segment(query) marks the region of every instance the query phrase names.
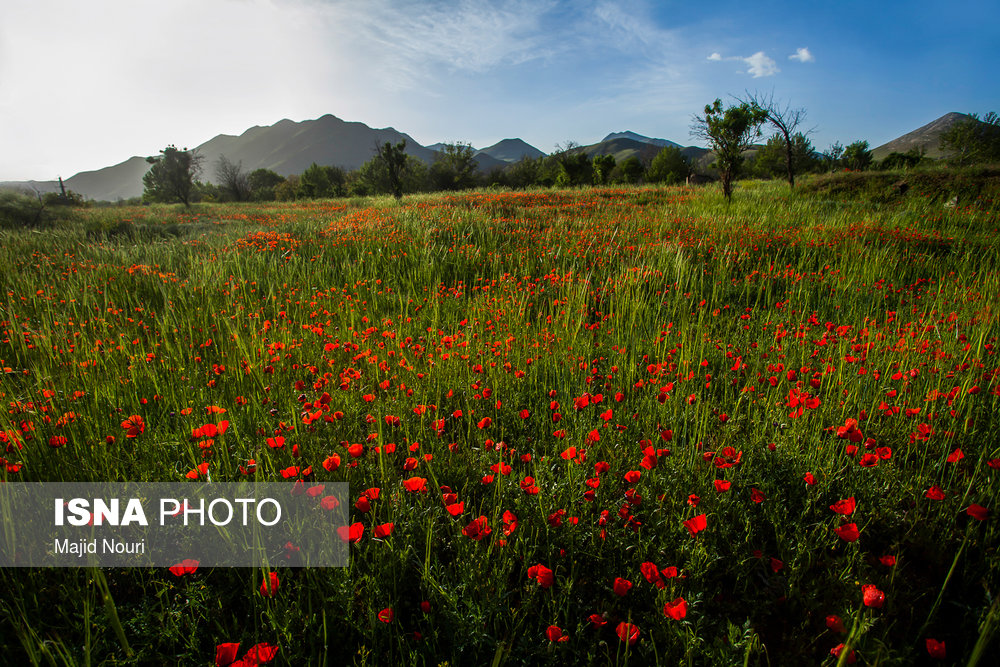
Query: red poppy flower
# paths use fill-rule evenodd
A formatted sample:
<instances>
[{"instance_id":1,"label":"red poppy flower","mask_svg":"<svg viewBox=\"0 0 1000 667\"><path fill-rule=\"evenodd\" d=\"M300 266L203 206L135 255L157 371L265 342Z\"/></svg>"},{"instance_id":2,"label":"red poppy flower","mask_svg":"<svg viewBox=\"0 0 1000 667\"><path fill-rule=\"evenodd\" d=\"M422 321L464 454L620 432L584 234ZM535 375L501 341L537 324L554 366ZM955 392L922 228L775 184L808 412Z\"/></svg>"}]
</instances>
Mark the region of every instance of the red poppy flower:
<instances>
[{"instance_id":1,"label":"red poppy flower","mask_svg":"<svg viewBox=\"0 0 1000 667\"><path fill-rule=\"evenodd\" d=\"M279 579L276 572L270 572L266 578L262 582L259 590L261 594L266 597L273 597L277 594L279 587Z\"/></svg>"},{"instance_id":2,"label":"red poppy flower","mask_svg":"<svg viewBox=\"0 0 1000 667\"><path fill-rule=\"evenodd\" d=\"M384 538L388 537L392 534L394 527L394 523L391 522L377 525L373 528L373 534L375 538Z\"/></svg>"},{"instance_id":3,"label":"red poppy flower","mask_svg":"<svg viewBox=\"0 0 1000 667\"><path fill-rule=\"evenodd\" d=\"M475 519L462 529L462 534L467 537L475 541L481 541L483 537L488 536L492 531L488 524L488 520L486 516L481 516Z\"/></svg>"},{"instance_id":4,"label":"red poppy flower","mask_svg":"<svg viewBox=\"0 0 1000 667\"><path fill-rule=\"evenodd\" d=\"M199 564L199 560L189 559L184 559L179 563L172 566L168 569L173 575L178 577L189 574L192 574L197 571Z\"/></svg>"},{"instance_id":5,"label":"red poppy flower","mask_svg":"<svg viewBox=\"0 0 1000 667\"><path fill-rule=\"evenodd\" d=\"M619 596L623 596L626 595L633 585L631 581L619 577L615 579L613 586L614 593Z\"/></svg>"},{"instance_id":6,"label":"red poppy flower","mask_svg":"<svg viewBox=\"0 0 1000 667\"><path fill-rule=\"evenodd\" d=\"M403 480L404 489L411 493L416 493L420 492L424 493L428 492L426 484L426 478L418 477L411 477Z\"/></svg>"},{"instance_id":7,"label":"red poppy flower","mask_svg":"<svg viewBox=\"0 0 1000 667\"><path fill-rule=\"evenodd\" d=\"M874 585L869 584L867 585L862 585L863 601L865 606L876 608L880 608L883 606L885 599L885 594Z\"/></svg>"},{"instance_id":8,"label":"red poppy flower","mask_svg":"<svg viewBox=\"0 0 1000 667\"><path fill-rule=\"evenodd\" d=\"M807 472L803 478L804 482L808 485L815 485L816 480L812 472Z\"/></svg>"},{"instance_id":9,"label":"red poppy flower","mask_svg":"<svg viewBox=\"0 0 1000 667\"><path fill-rule=\"evenodd\" d=\"M926 498L934 500L944 500L946 496L942 489L938 486L934 485L927 490L925 494Z\"/></svg>"},{"instance_id":10,"label":"red poppy flower","mask_svg":"<svg viewBox=\"0 0 1000 667\"><path fill-rule=\"evenodd\" d=\"M607 621L604 617L598 614L591 614L588 618L593 628L598 629L606 625Z\"/></svg>"},{"instance_id":11,"label":"red poppy flower","mask_svg":"<svg viewBox=\"0 0 1000 667\"><path fill-rule=\"evenodd\" d=\"M845 633L846 629L841 618L836 615L828 615L826 618L826 624L827 628L836 633Z\"/></svg>"},{"instance_id":12,"label":"red poppy flower","mask_svg":"<svg viewBox=\"0 0 1000 667\"><path fill-rule=\"evenodd\" d=\"M529 567L528 572L529 578L535 579L541 588L550 588L554 583L554 573L552 570L541 564L537 564L537 565Z\"/></svg>"},{"instance_id":13,"label":"red poppy flower","mask_svg":"<svg viewBox=\"0 0 1000 667\"><path fill-rule=\"evenodd\" d=\"M844 515L848 515L852 514L856 506L856 502L853 496L846 499L839 500L830 506L830 508L833 512Z\"/></svg>"},{"instance_id":14,"label":"red poppy flower","mask_svg":"<svg viewBox=\"0 0 1000 667\"><path fill-rule=\"evenodd\" d=\"M983 506L973 503L967 508L966 513L970 516L980 521L985 521L988 516L989 510Z\"/></svg>"},{"instance_id":15,"label":"red poppy flower","mask_svg":"<svg viewBox=\"0 0 1000 667\"><path fill-rule=\"evenodd\" d=\"M926 648L929 655L933 658L942 660L946 658L946 648L945 641L941 641L931 638L926 638Z\"/></svg>"},{"instance_id":16,"label":"red poppy flower","mask_svg":"<svg viewBox=\"0 0 1000 667\"><path fill-rule=\"evenodd\" d=\"M860 535L859 531L855 523L848 523L834 529L840 539L849 542L854 542L858 540Z\"/></svg>"},{"instance_id":17,"label":"red poppy flower","mask_svg":"<svg viewBox=\"0 0 1000 667\"><path fill-rule=\"evenodd\" d=\"M834 657L838 659L845 646L843 642L830 650L830 654ZM856 658L855 651L852 649L848 654L846 661L849 664L856 664Z\"/></svg>"},{"instance_id":18,"label":"red poppy flower","mask_svg":"<svg viewBox=\"0 0 1000 667\"><path fill-rule=\"evenodd\" d=\"M762 503L765 499L765 495L755 487L751 489L751 500L755 503Z\"/></svg>"},{"instance_id":19,"label":"red poppy flower","mask_svg":"<svg viewBox=\"0 0 1000 667\"><path fill-rule=\"evenodd\" d=\"M681 620L686 617L687 611L687 603L681 596L665 604L663 608L663 613L668 617L675 620Z\"/></svg>"},{"instance_id":20,"label":"red poppy flower","mask_svg":"<svg viewBox=\"0 0 1000 667\"><path fill-rule=\"evenodd\" d=\"M131 438L136 438L144 432L145 424L142 416L136 415L131 415L126 420L121 423L121 427L126 430L126 437Z\"/></svg>"},{"instance_id":21,"label":"red poppy flower","mask_svg":"<svg viewBox=\"0 0 1000 667\"><path fill-rule=\"evenodd\" d=\"M731 482L727 480L714 480L714 486L717 493L721 493L725 492L729 490L731 486Z\"/></svg>"},{"instance_id":22,"label":"red poppy flower","mask_svg":"<svg viewBox=\"0 0 1000 667\"><path fill-rule=\"evenodd\" d=\"M364 525L360 521L349 526L341 526L337 528L337 532L340 538L346 542L354 544L360 541L362 538L364 530Z\"/></svg>"},{"instance_id":23,"label":"red poppy flower","mask_svg":"<svg viewBox=\"0 0 1000 667\"><path fill-rule=\"evenodd\" d=\"M338 454L334 453L325 459L322 464L323 468L329 472L332 472L338 469L341 463L341 458Z\"/></svg>"},{"instance_id":24,"label":"red poppy flower","mask_svg":"<svg viewBox=\"0 0 1000 667\"><path fill-rule=\"evenodd\" d=\"M386 624L391 623L394 619L394 612L391 607L387 607L378 612L377 616L378 620Z\"/></svg>"},{"instance_id":25,"label":"red poppy flower","mask_svg":"<svg viewBox=\"0 0 1000 667\"><path fill-rule=\"evenodd\" d=\"M217 646L217 649L215 663L216 667L226 667L234 662L235 662L240 644L238 643L224 643Z\"/></svg>"},{"instance_id":26,"label":"red poppy flower","mask_svg":"<svg viewBox=\"0 0 1000 667\"><path fill-rule=\"evenodd\" d=\"M568 641L569 637L563 634L562 629L555 625L550 625L546 630L546 635L550 642L563 642Z\"/></svg>"},{"instance_id":27,"label":"red poppy flower","mask_svg":"<svg viewBox=\"0 0 1000 667\"><path fill-rule=\"evenodd\" d=\"M616 632L621 641L626 642L631 646L635 644L638 640L640 635L640 631L637 625L625 622L621 622L617 627Z\"/></svg>"},{"instance_id":28,"label":"red poppy flower","mask_svg":"<svg viewBox=\"0 0 1000 667\"><path fill-rule=\"evenodd\" d=\"M701 514L684 521L683 524L689 531L690 535L693 536L697 533L707 528L707 519L705 514Z\"/></svg>"},{"instance_id":29,"label":"red poppy flower","mask_svg":"<svg viewBox=\"0 0 1000 667\"><path fill-rule=\"evenodd\" d=\"M947 463L956 463L964 458L964 454L960 448L956 448L947 458Z\"/></svg>"}]
</instances>

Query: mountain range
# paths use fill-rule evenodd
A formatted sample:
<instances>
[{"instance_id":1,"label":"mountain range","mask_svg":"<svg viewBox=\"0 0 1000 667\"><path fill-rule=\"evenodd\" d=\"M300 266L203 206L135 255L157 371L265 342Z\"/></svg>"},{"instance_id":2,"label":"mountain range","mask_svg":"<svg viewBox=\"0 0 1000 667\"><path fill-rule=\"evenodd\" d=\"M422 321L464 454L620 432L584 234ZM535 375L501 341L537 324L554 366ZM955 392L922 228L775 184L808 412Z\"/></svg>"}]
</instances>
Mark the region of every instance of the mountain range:
<instances>
[{"instance_id":1,"label":"mountain range","mask_svg":"<svg viewBox=\"0 0 1000 667\"><path fill-rule=\"evenodd\" d=\"M359 122L349 122L328 114L316 119L297 122L285 119L269 126L254 126L238 136L221 134L194 148L203 158L203 179L213 180L216 162L223 155L249 172L259 168L270 169L283 176L302 173L310 164L333 165L350 170L358 168L373 157L377 145L406 140L406 153L430 165L445 144L421 145L408 135L391 127L375 129ZM143 189L142 178L150 166L144 157L134 156L122 162L99 170L81 172L65 180L65 187L90 199L112 201L141 196ZM695 163L703 162L709 150L694 146L684 147L669 140L646 137L631 131L611 132L601 142L575 148L589 156L612 155L619 162L634 156L647 161L665 146L677 147ZM894 151L904 152L915 147L923 147L932 158L940 155L938 144L940 134L957 121L966 118L965 114L949 113L933 122L874 149L875 158L880 158ZM546 153L518 138L507 138L483 149L474 149L474 158L480 171L485 173L503 168L524 158L540 158ZM0 182L0 187L28 188L42 193L59 191L58 181Z\"/></svg>"}]
</instances>

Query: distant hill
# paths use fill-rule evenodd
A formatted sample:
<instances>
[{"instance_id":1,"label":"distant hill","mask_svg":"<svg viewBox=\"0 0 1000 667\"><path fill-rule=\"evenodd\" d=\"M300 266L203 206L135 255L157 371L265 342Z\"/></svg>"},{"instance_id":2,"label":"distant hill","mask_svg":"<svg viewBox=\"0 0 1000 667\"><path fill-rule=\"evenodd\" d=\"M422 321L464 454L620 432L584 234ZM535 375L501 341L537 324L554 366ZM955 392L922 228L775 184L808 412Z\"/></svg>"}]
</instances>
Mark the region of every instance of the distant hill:
<instances>
[{"instance_id":1,"label":"distant hill","mask_svg":"<svg viewBox=\"0 0 1000 667\"><path fill-rule=\"evenodd\" d=\"M667 147L669 146L680 147L680 144L666 139L652 138L641 135L631 131L609 133L601 142L613 141L619 139L627 139L644 143L650 144L661 147Z\"/></svg>"},{"instance_id":2,"label":"distant hill","mask_svg":"<svg viewBox=\"0 0 1000 667\"><path fill-rule=\"evenodd\" d=\"M531 145L518 138L512 139L505 139L493 145L478 151L479 154L485 154L506 163L512 163L517 162L527 157L533 159L545 156L545 153Z\"/></svg>"},{"instance_id":3,"label":"distant hill","mask_svg":"<svg viewBox=\"0 0 1000 667\"><path fill-rule=\"evenodd\" d=\"M945 156L940 147L940 136L957 122L970 118L967 114L951 112L944 115L928 124L879 146L873 149L873 158L882 159L893 152L904 153L915 148L925 150L928 157L939 158Z\"/></svg>"}]
</instances>

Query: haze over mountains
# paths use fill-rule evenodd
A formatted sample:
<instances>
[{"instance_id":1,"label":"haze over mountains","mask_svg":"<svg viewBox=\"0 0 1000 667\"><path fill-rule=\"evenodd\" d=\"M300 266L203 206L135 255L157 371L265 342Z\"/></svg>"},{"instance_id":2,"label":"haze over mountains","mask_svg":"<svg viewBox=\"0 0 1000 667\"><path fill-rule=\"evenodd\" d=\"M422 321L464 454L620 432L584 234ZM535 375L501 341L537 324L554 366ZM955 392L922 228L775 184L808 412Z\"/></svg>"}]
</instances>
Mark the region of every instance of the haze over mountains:
<instances>
[{"instance_id":1,"label":"haze over mountains","mask_svg":"<svg viewBox=\"0 0 1000 667\"><path fill-rule=\"evenodd\" d=\"M360 122L348 122L329 114L316 119L297 122L285 119L269 126L255 126L236 136L221 134L194 148L204 158L201 179L213 182L216 162L223 155L249 172L259 168L270 169L283 176L302 173L311 163L337 166L350 170L358 168L374 156L376 144L406 140L406 153L429 164L444 144L421 145L408 135L393 128L371 128ZM63 180L66 187L90 199L112 201L141 196L143 189L142 178L149 166L144 157L134 156L118 164L93 171L82 172ZM611 132L601 142L576 148L590 156L613 155L618 162L634 157L648 161L665 146L681 147L682 152L696 163L708 153L706 149L694 146L684 147L670 140L646 137L630 131ZM931 123L874 149L875 158L880 158L894 151L904 152L915 147L923 147L929 156L939 156L938 142L941 133L966 115L950 112ZM475 151L475 159L481 172L490 172L526 158L544 157L544 152L518 138L509 138ZM0 182L0 187L26 187L43 193L58 191L58 181Z\"/></svg>"}]
</instances>

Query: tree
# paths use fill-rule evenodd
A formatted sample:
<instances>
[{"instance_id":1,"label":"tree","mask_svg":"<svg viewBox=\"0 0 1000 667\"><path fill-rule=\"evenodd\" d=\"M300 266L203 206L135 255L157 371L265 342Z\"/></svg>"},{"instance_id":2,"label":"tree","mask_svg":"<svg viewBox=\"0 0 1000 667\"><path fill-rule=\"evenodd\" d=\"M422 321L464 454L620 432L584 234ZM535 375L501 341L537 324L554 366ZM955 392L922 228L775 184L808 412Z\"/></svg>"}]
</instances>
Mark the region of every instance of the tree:
<instances>
[{"instance_id":1,"label":"tree","mask_svg":"<svg viewBox=\"0 0 1000 667\"><path fill-rule=\"evenodd\" d=\"M302 198L326 198L342 196L346 195L346 174L343 169L333 166L321 166L314 162L300 176L296 196Z\"/></svg>"},{"instance_id":2,"label":"tree","mask_svg":"<svg viewBox=\"0 0 1000 667\"><path fill-rule=\"evenodd\" d=\"M251 198L256 201L269 201L275 199L275 188L286 180L283 177L271 170L264 168L258 168L249 174L248 181L251 191Z\"/></svg>"},{"instance_id":3,"label":"tree","mask_svg":"<svg viewBox=\"0 0 1000 667\"><path fill-rule=\"evenodd\" d=\"M219 186L233 201L245 201L249 199L251 194L251 189L248 176L242 169L242 162L236 165L221 154L216 164L215 176Z\"/></svg>"},{"instance_id":4,"label":"tree","mask_svg":"<svg viewBox=\"0 0 1000 667\"><path fill-rule=\"evenodd\" d=\"M785 150L785 174L790 187L794 187L794 178L797 170L795 162L795 144L793 137L797 128L805 118L805 110L800 108L793 108L789 105L782 106L780 102L774 100L773 94L766 96L746 92L746 100L737 100L763 111L767 122L774 126L784 141L783 145Z\"/></svg>"},{"instance_id":5,"label":"tree","mask_svg":"<svg viewBox=\"0 0 1000 667\"><path fill-rule=\"evenodd\" d=\"M765 146L758 151L754 160L753 170L755 175L764 178L787 177L787 157L789 153L784 137L780 133L776 133L769 138ZM791 152L793 169L794 173L799 174L815 168L818 162L815 152L808 138L802 133L796 133L792 135Z\"/></svg>"},{"instance_id":6,"label":"tree","mask_svg":"<svg viewBox=\"0 0 1000 667\"><path fill-rule=\"evenodd\" d=\"M382 173L388 186L390 193L398 200L402 199L403 190L402 177L407 161L407 156L405 152L406 141L403 140L396 144L389 142L376 145L375 168Z\"/></svg>"},{"instance_id":7,"label":"tree","mask_svg":"<svg viewBox=\"0 0 1000 667\"><path fill-rule=\"evenodd\" d=\"M845 147L841 161L846 168L857 171L865 170L871 166L873 161L873 156L867 140L858 140Z\"/></svg>"},{"instance_id":8,"label":"tree","mask_svg":"<svg viewBox=\"0 0 1000 667\"><path fill-rule=\"evenodd\" d=\"M615 178L616 182L637 184L645 175L645 168L642 162L638 157L633 155L625 160L616 167L615 172Z\"/></svg>"},{"instance_id":9,"label":"tree","mask_svg":"<svg viewBox=\"0 0 1000 667\"><path fill-rule=\"evenodd\" d=\"M472 188L476 185L476 174L477 164L474 159L474 151L470 144L460 142L451 144L445 144L442 149L436 153L434 162L430 168L430 177L432 188L436 190L460 190Z\"/></svg>"},{"instance_id":10,"label":"tree","mask_svg":"<svg viewBox=\"0 0 1000 667\"><path fill-rule=\"evenodd\" d=\"M977 114L969 114L967 118L956 122L940 136L940 148L949 155L950 162L961 165L983 162L1000 162L1000 116L995 112L988 112L981 121Z\"/></svg>"},{"instance_id":11,"label":"tree","mask_svg":"<svg viewBox=\"0 0 1000 667\"><path fill-rule=\"evenodd\" d=\"M591 184L593 180L593 163L577 142L568 141L563 145L557 144L552 156L558 165L559 171L556 177L556 185L563 186L578 186Z\"/></svg>"},{"instance_id":12,"label":"tree","mask_svg":"<svg viewBox=\"0 0 1000 667\"><path fill-rule=\"evenodd\" d=\"M160 151L160 156L147 157L147 162L152 165L143 178L144 189L143 198L152 201L168 202L179 201L189 208L195 189L195 180L200 173L203 157L194 151L189 151L185 148L179 151L173 144Z\"/></svg>"},{"instance_id":13,"label":"tree","mask_svg":"<svg viewBox=\"0 0 1000 667\"><path fill-rule=\"evenodd\" d=\"M598 155L593 158L592 167L595 185L603 185L608 183L614 170L616 165L616 161L614 155Z\"/></svg>"},{"instance_id":14,"label":"tree","mask_svg":"<svg viewBox=\"0 0 1000 667\"><path fill-rule=\"evenodd\" d=\"M646 173L647 180L651 182L674 184L683 182L691 172L690 162L677 146L668 146L661 149L653 159Z\"/></svg>"},{"instance_id":15,"label":"tree","mask_svg":"<svg viewBox=\"0 0 1000 667\"><path fill-rule=\"evenodd\" d=\"M834 171L840 168L841 161L844 151L843 145L839 141L833 143L827 151L823 154L823 158L828 164L828 168L830 171Z\"/></svg>"},{"instance_id":16,"label":"tree","mask_svg":"<svg viewBox=\"0 0 1000 667\"><path fill-rule=\"evenodd\" d=\"M760 134L760 125L768 119L765 111L744 102L739 105L723 109L721 99L716 99L712 105L706 105L703 116L694 116L692 135L707 141L714 152L717 167L719 171L724 195L728 202L731 198L733 181L737 175L744 159L743 153Z\"/></svg>"}]
</instances>

